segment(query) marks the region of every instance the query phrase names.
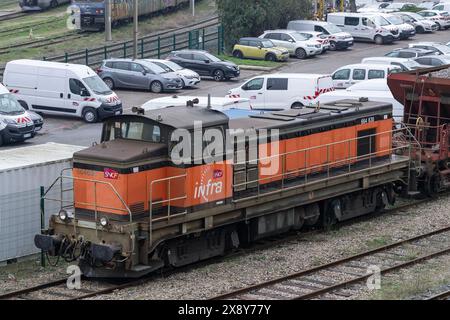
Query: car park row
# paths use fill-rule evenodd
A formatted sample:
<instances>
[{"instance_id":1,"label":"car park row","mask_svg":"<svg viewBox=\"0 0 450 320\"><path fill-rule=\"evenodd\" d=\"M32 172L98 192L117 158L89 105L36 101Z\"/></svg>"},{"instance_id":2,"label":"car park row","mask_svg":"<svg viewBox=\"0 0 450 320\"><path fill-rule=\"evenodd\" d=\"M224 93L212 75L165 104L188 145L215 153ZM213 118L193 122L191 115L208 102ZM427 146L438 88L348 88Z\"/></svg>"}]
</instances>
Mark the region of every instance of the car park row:
<instances>
[{"instance_id":1,"label":"car park row","mask_svg":"<svg viewBox=\"0 0 450 320\"><path fill-rule=\"evenodd\" d=\"M87 66L30 60L16 60L8 63L5 71L3 92L0 96L0 144L23 141L34 137L43 124L42 114L74 116L83 118L89 124L123 112L122 101L113 90L121 88L147 90L154 93L175 92L184 88L195 88L203 77L210 77L219 82L240 77L240 66L202 50L180 50L172 52L166 59L107 59L95 71ZM367 57L359 63L340 67L330 75L318 74L272 74L253 77L236 88L230 90L225 98L213 98L213 108L277 110L321 104L322 97L330 97L357 92L351 86L361 83L385 83L388 74L431 66L437 66L450 63L450 47L443 43L431 42L414 42L403 48L393 49L383 57ZM231 53L236 58L243 58L286 61L291 57L302 59L329 51L349 49L355 41L361 40L348 25L357 23L368 26L372 25L380 27L379 34L390 33L393 41L410 38L421 25L417 25L404 36L406 28L398 18L411 13L402 12L393 14L357 13L333 13L328 15L328 21L295 20L290 22L285 30L268 30L258 37L240 39ZM189 97L174 96L184 103L200 98L203 105L210 105L204 98L193 95ZM30 120L19 124L19 120L8 118L11 112ZM11 136L13 122L22 128L17 136ZM366 90L373 93L387 90L386 86L379 85L383 90L370 90L370 85ZM160 101L159 105L175 103L177 99L169 101ZM150 103L144 108L155 108L155 104ZM31 123L35 128L26 132L25 128L31 129ZM343 25L336 20L343 18ZM222 99L232 99L230 103ZM374 38L375 43L380 43Z\"/></svg>"}]
</instances>

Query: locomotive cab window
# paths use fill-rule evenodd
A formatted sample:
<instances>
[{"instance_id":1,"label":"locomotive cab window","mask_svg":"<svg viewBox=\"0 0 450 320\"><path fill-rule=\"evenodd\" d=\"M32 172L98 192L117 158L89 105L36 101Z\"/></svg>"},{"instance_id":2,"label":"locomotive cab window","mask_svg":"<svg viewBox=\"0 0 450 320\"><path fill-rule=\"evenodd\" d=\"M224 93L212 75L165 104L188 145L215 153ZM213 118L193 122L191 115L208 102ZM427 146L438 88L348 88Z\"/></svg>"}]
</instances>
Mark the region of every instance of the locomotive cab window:
<instances>
[{"instance_id":1,"label":"locomotive cab window","mask_svg":"<svg viewBox=\"0 0 450 320\"><path fill-rule=\"evenodd\" d=\"M158 125L156 125L149 123L137 121L124 121L122 122L116 121L107 124L105 128L105 140L109 141L117 139L125 139L142 141L154 143L160 143L163 141L161 129Z\"/></svg>"}]
</instances>

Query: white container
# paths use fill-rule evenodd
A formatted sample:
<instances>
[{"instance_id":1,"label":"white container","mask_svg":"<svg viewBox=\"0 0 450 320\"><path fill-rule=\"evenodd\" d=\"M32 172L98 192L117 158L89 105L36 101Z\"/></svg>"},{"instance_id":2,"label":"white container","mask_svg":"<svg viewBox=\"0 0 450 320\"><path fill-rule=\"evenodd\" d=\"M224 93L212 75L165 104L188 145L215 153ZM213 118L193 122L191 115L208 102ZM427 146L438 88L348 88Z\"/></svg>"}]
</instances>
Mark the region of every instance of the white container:
<instances>
[{"instance_id":1,"label":"white container","mask_svg":"<svg viewBox=\"0 0 450 320\"><path fill-rule=\"evenodd\" d=\"M40 232L41 225L40 212L40 186L48 188L60 174L61 170L72 167L72 154L85 148L85 147L52 143L0 151L0 262L33 254L38 252L34 245L34 235ZM60 204L56 203L46 202L46 213L52 213L57 212ZM45 217L46 224L49 217Z\"/></svg>"}]
</instances>

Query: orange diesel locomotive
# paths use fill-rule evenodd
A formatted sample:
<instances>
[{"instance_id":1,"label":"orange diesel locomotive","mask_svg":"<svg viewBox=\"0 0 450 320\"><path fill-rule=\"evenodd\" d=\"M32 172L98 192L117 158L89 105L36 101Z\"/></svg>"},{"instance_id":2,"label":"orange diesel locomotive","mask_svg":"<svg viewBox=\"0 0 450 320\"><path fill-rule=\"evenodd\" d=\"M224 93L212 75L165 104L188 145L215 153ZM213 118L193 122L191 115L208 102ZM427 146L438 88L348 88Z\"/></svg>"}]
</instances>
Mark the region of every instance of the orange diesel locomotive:
<instances>
[{"instance_id":1,"label":"orange diesel locomotive","mask_svg":"<svg viewBox=\"0 0 450 320\"><path fill-rule=\"evenodd\" d=\"M35 238L36 246L51 255L64 257L67 261L78 261L84 274L89 277L137 277L166 266L181 266L224 253L244 243L275 234L318 224L328 226L334 223L381 209L387 204L394 202L396 187L407 185L410 163L404 152L396 152L392 146L393 126L391 105L363 100L357 101L350 100L326 104L318 108L306 108L266 113L254 113L232 120L224 113L206 108L194 107L173 107L147 112L136 108L136 114L112 117L104 123L101 143L74 154L72 176L61 175L51 189L60 186L60 213L51 216L49 228ZM199 136L202 153L188 152L191 144L178 154L186 160L182 164L172 158L183 139L197 144ZM212 139L204 139L210 130L220 134L219 148L209 153L204 153ZM188 135L182 139L173 139L180 129ZM211 163L201 156L215 155L215 161ZM64 188L68 181L73 182L73 188ZM242 136L242 132L254 133ZM242 161L238 155L246 155Z\"/></svg>"}]
</instances>

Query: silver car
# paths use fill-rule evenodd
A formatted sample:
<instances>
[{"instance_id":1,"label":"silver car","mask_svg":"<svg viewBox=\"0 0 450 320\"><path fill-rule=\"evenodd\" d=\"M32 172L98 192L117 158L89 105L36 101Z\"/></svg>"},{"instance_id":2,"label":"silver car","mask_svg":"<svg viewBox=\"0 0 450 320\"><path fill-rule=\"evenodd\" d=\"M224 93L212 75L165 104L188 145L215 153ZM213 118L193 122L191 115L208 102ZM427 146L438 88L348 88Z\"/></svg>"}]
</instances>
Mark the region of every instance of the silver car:
<instances>
[{"instance_id":1,"label":"silver car","mask_svg":"<svg viewBox=\"0 0 450 320\"><path fill-rule=\"evenodd\" d=\"M115 88L123 88L142 89L149 90L154 93L160 93L166 91L172 91L182 89L183 85L182 79L175 72L168 72L156 64L143 60L119 59L109 59L104 61L101 67L97 71L98 74L112 91Z\"/></svg>"}]
</instances>

